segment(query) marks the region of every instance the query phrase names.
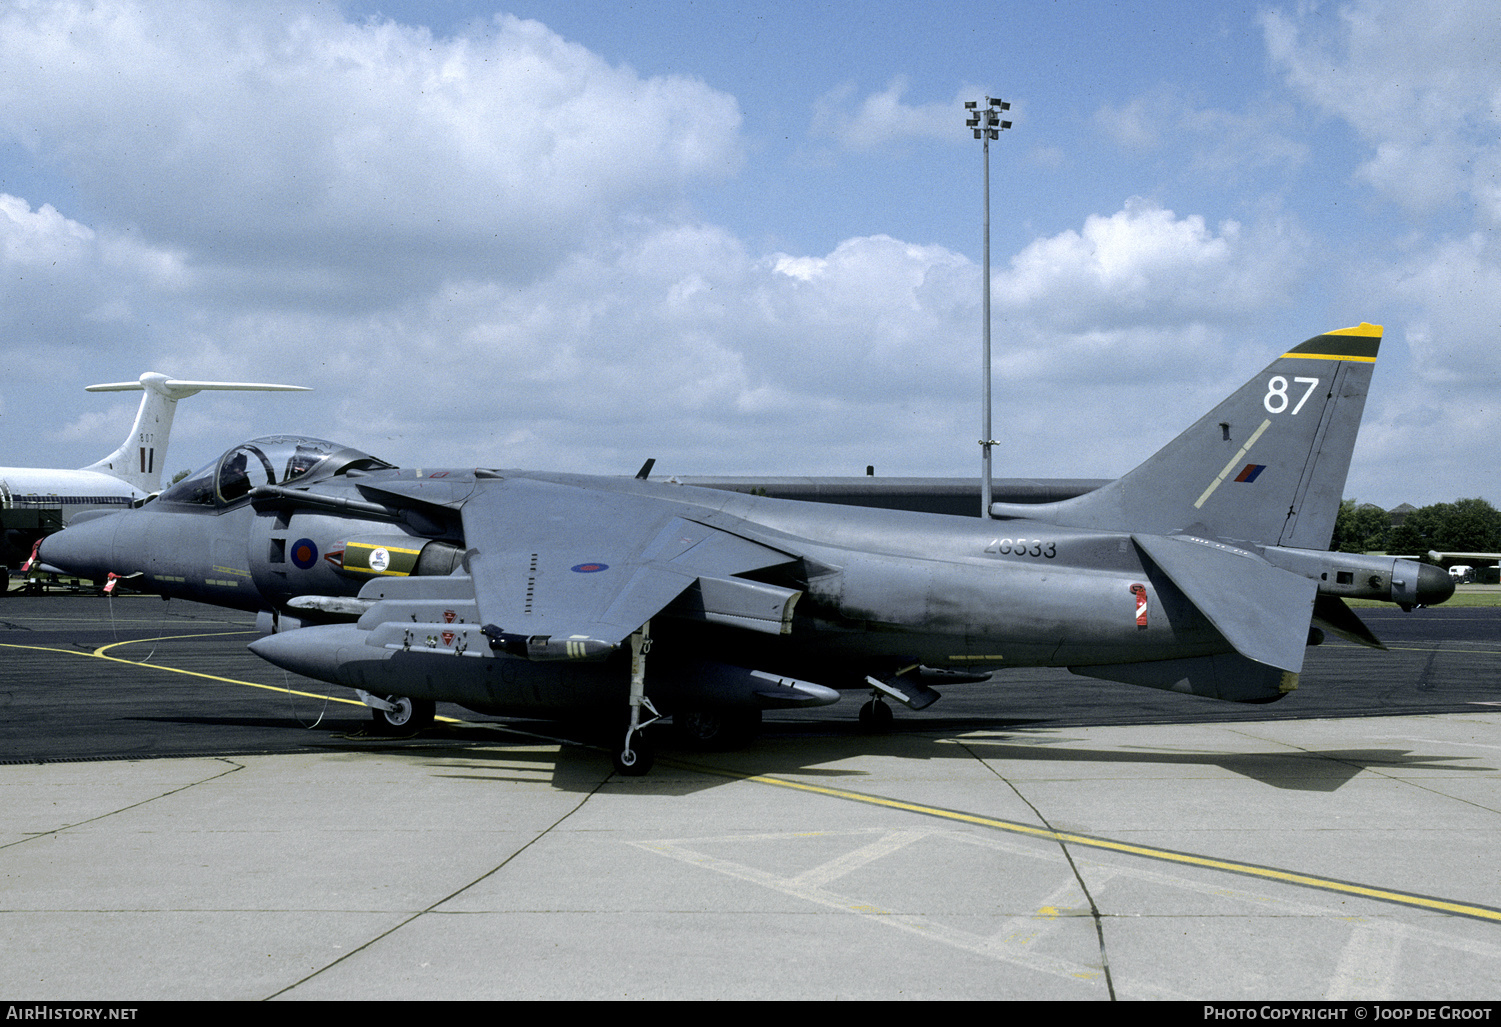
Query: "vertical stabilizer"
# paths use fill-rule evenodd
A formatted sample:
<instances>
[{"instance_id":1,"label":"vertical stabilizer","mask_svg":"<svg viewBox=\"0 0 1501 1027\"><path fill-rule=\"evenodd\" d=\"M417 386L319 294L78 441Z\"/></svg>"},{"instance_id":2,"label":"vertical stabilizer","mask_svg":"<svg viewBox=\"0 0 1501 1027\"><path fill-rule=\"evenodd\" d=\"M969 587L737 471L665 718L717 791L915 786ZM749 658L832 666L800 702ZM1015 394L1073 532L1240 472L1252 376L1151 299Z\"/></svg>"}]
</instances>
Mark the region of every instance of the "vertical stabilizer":
<instances>
[{"instance_id":1,"label":"vertical stabilizer","mask_svg":"<svg viewBox=\"0 0 1501 1027\"><path fill-rule=\"evenodd\" d=\"M144 391L134 424L121 446L110 455L83 469L115 475L143 492L152 493L160 490L161 473L177 402L204 390L247 391L311 391L304 387L269 384L177 380L156 372L147 372L136 382L111 383L88 386L86 391Z\"/></svg>"},{"instance_id":2,"label":"vertical stabilizer","mask_svg":"<svg viewBox=\"0 0 1501 1027\"><path fill-rule=\"evenodd\" d=\"M1073 526L1165 535L1183 532L1209 537L1309 549L1328 549L1382 335L1382 326L1364 323L1314 337L1286 352L1199 421L1127 475L1095 491L1070 500L1046 505L993 504L992 513L999 517L1044 520Z\"/></svg>"}]
</instances>

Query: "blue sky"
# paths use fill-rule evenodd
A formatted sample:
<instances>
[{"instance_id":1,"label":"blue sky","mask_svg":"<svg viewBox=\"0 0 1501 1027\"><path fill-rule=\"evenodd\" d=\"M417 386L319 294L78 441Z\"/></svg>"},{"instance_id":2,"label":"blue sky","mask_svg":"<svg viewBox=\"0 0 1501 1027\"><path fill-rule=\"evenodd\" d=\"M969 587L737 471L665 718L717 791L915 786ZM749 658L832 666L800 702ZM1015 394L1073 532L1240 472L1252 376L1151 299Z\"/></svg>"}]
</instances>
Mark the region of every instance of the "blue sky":
<instances>
[{"instance_id":1,"label":"blue sky","mask_svg":"<svg viewBox=\"0 0 1501 1027\"><path fill-rule=\"evenodd\" d=\"M1501 14L1492 3L931 3L734 5L698 3L19 3L0 10L0 464L83 466L115 447L131 420L128 399L81 390L144 373L310 384L314 394L196 397L182 404L167 464L185 470L250 435L297 430L357 445L394 461L630 472L651 455L662 473L971 474L978 468L982 149L963 127L965 98L1006 97L1014 124L991 148L997 475L1107 476L1125 472L1294 342L1365 319L1387 329L1347 494L1388 506L1480 495L1501 503L1492 449L1501 438L1496 342L1501 323Z\"/></svg>"}]
</instances>

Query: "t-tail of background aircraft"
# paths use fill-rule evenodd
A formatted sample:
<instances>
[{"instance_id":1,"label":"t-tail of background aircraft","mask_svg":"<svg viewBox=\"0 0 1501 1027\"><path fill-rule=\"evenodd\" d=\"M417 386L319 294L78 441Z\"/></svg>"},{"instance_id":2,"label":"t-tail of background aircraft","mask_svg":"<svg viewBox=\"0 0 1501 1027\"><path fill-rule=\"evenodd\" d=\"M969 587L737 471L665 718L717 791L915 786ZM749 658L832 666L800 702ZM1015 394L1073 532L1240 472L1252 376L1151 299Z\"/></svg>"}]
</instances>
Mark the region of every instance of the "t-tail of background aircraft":
<instances>
[{"instance_id":1,"label":"t-tail of background aircraft","mask_svg":"<svg viewBox=\"0 0 1501 1027\"><path fill-rule=\"evenodd\" d=\"M36 540L68 523L75 514L87 510L128 507L161 489L161 475L177 402L201 391L311 391L304 387L275 384L179 380L157 372L147 372L135 382L106 383L86 387L91 392L144 391L132 428L116 451L83 469L0 467L0 522L4 531L4 542L0 549L0 569L16 566L29 554Z\"/></svg>"},{"instance_id":2,"label":"t-tail of background aircraft","mask_svg":"<svg viewBox=\"0 0 1501 1027\"><path fill-rule=\"evenodd\" d=\"M156 372L147 372L136 382L107 383L85 387L89 392L144 391L132 430L116 451L86 468L82 472L96 472L123 480L144 494L160 491L161 473L177 402L203 391L311 391L305 387L272 384L178 380Z\"/></svg>"}]
</instances>

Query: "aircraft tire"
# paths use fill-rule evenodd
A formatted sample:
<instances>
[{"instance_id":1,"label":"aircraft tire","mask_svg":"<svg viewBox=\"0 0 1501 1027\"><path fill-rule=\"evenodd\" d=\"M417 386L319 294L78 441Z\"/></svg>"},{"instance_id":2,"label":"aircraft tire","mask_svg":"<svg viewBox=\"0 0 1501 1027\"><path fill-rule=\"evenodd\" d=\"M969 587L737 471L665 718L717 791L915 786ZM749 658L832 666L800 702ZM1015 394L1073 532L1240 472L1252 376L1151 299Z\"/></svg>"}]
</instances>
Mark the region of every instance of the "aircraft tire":
<instances>
[{"instance_id":1,"label":"aircraft tire","mask_svg":"<svg viewBox=\"0 0 1501 1027\"><path fill-rule=\"evenodd\" d=\"M612 757L614 769L617 774L630 777L642 776L648 773L654 763L654 751L639 734L629 750L616 750Z\"/></svg>"},{"instance_id":2,"label":"aircraft tire","mask_svg":"<svg viewBox=\"0 0 1501 1027\"><path fill-rule=\"evenodd\" d=\"M672 717L674 733L679 743L685 748L698 751L723 751L741 747L749 743L760 731L762 720L761 710L682 710L674 712Z\"/></svg>"},{"instance_id":3,"label":"aircraft tire","mask_svg":"<svg viewBox=\"0 0 1501 1027\"><path fill-rule=\"evenodd\" d=\"M869 700L861 707L858 715L860 728L864 731L872 733L884 733L891 729L894 719L894 715L891 709L886 703L875 700Z\"/></svg>"},{"instance_id":4,"label":"aircraft tire","mask_svg":"<svg viewBox=\"0 0 1501 1027\"><path fill-rule=\"evenodd\" d=\"M376 729L381 733L415 734L431 725L435 717L435 701L427 699L415 699L399 696L389 696L385 698L398 708L391 712L372 708L372 714Z\"/></svg>"}]
</instances>

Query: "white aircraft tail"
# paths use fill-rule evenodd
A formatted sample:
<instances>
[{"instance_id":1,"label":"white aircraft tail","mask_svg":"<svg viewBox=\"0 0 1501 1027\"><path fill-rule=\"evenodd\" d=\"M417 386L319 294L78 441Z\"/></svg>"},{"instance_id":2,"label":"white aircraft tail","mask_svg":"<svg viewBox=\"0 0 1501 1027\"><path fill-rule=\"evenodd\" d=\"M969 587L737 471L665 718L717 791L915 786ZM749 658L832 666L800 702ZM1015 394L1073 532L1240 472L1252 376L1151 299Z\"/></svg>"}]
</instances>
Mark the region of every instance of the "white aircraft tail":
<instances>
[{"instance_id":1,"label":"white aircraft tail","mask_svg":"<svg viewBox=\"0 0 1501 1027\"><path fill-rule=\"evenodd\" d=\"M205 390L246 391L311 391L305 387L270 384L177 380L156 372L147 372L136 382L109 383L88 386L85 391L144 391L134 424L129 434L114 453L83 469L110 474L147 493L159 492L162 470L177 402Z\"/></svg>"}]
</instances>

